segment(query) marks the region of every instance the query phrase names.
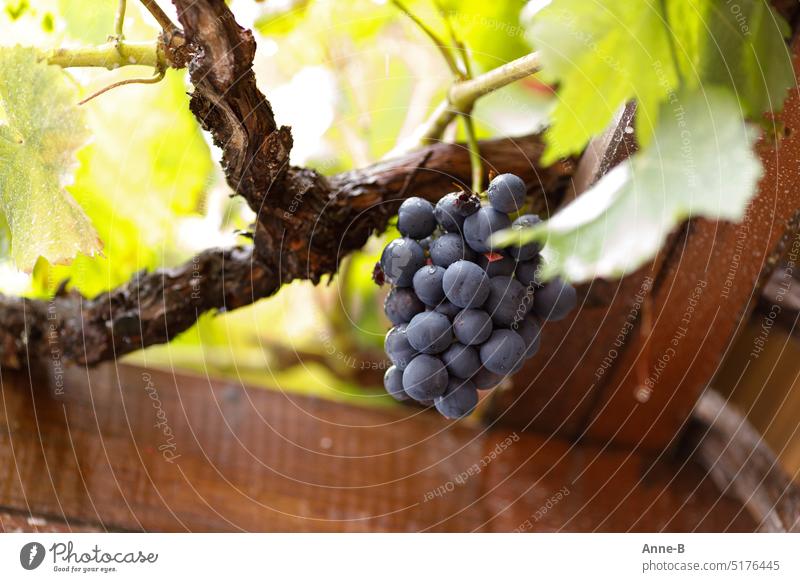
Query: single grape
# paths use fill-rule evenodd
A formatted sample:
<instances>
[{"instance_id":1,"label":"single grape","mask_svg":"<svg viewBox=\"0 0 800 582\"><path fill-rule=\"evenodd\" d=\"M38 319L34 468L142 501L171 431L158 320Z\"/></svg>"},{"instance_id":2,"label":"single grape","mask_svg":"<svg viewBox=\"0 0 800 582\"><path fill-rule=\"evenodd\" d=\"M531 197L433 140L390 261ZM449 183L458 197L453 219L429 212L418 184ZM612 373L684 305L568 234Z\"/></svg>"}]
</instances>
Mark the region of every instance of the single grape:
<instances>
[{"instance_id":1,"label":"single grape","mask_svg":"<svg viewBox=\"0 0 800 582\"><path fill-rule=\"evenodd\" d=\"M516 276L520 283L527 287L540 287L543 283L541 276L541 271L542 261L540 256L531 260L518 263L516 270Z\"/></svg>"},{"instance_id":2,"label":"single grape","mask_svg":"<svg viewBox=\"0 0 800 582\"><path fill-rule=\"evenodd\" d=\"M465 192L456 192L445 195L438 201L434 210L434 214L439 225L447 232L454 233L458 233L462 232L465 218L478 210L480 206L480 199L475 195Z\"/></svg>"},{"instance_id":3,"label":"single grape","mask_svg":"<svg viewBox=\"0 0 800 582\"><path fill-rule=\"evenodd\" d=\"M422 239L432 234L436 226L436 220L434 216L434 208L432 204L426 200L418 197L411 197L404 201L401 205L398 212L398 230L404 235L414 239Z\"/></svg>"},{"instance_id":4,"label":"single grape","mask_svg":"<svg viewBox=\"0 0 800 582\"><path fill-rule=\"evenodd\" d=\"M484 310L472 309L465 309L457 314L453 321L453 328L454 334L458 341L466 345L477 345L486 341L490 336L493 329L493 325L490 316Z\"/></svg>"},{"instance_id":5,"label":"single grape","mask_svg":"<svg viewBox=\"0 0 800 582\"><path fill-rule=\"evenodd\" d=\"M406 324L401 324L390 329L385 338L384 344L384 348L387 355L392 362L398 369L403 370L411 360L417 355L417 351L409 343Z\"/></svg>"},{"instance_id":6,"label":"single grape","mask_svg":"<svg viewBox=\"0 0 800 582\"><path fill-rule=\"evenodd\" d=\"M510 227L511 223L508 215L487 206L481 208L475 213L466 218L464 224L464 237L470 248L477 252L482 253L488 252L493 250L493 246L490 242L490 239L493 234L499 231Z\"/></svg>"},{"instance_id":7,"label":"single grape","mask_svg":"<svg viewBox=\"0 0 800 582\"><path fill-rule=\"evenodd\" d=\"M533 304L533 310L536 315L548 321L558 321L563 319L577 306L577 296L575 288L558 277L546 283L541 289L536 291Z\"/></svg>"},{"instance_id":8,"label":"single grape","mask_svg":"<svg viewBox=\"0 0 800 582\"><path fill-rule=\"evenodd\" d=\"M463 260L458 260L447 268L443 280L443 285L446 296L453 304L463 308L478 307L484 303L489 293L489 278L486 274L477 264Z\"/></svg>"},{"instance_id":9,"label":"single grape","mask_svg":"<svg viewBox=\"0 0 800 582\"><path fill-rule=\"evenodd\" d=\"M434 312L435 311L444 315L447 316L450 321L453 321L456 315L461 311L460 307L455 305L449 301L445 299L434 308Z\"/></svg>"},{"instance_id":10,"label":"single grape","mask_svg":"<svg viewBox=\"0 0 800 582\"><path fill-rule=\"evenodd\" d=\"M508 250L512 257L519 261L526 261L534 259L538 255L541 250L541 246L539 242L531 242L521 246L511 246ZM534 214L524 214L512 222L512 229L521 230L530 228L542 222L540 218Z\"/></svg>"},{"instance_id":11,"label":"single grape","mask_svg":"<svg viewBox=\"0 0 800 582\"><path fill-rule=\"evenodd\" d=\"M384 386L388 394L398 401L406 401L411 398L404 391L402 383L403 371L395 366L391 366L387 370L384 376Z\"/></svg>"},{"instance_id":12,"label":"single grape","mask_svg":"<svg viewBox=\"0 0 800 582\"><path fill-rule=\"evenodd\" d=\"M445 417L451 419L461 418L467 416L473 412L478 403L478 394L475 385L469 380L464 380L456 378L450 378L444 394L435 398L434 401L436 409Z\"/></svg>"},{"instance_id":13,"label":"single grape","mask_svg":"<svg viewBox=\"0 0 800 582\"><path fill-rule=\"evenodd\" d=\"M484 367L495 374L506 375L515 371L523 360L526 348L524 340L516 332L506 329L496 329L486 342L480 346L480 358Z\"/></svg>"},{"instance_id":14,"label":"single grape","mask_svg":"<svg viewBox=\"0 0 800 582\"><path fill-rule=\"evenodd\" d=\"M413 289L419 299L425 304L429 306L434 306L440 303L445 297L442 282L445 273L445 269L441 267L433 265L426 265L418 270L413 277Z\"/></svg>"},{"instance_id":15,"label":"single grape","mask_svg":"<svg viewBox=\"0 0 800 582\"><path fill-rule=\"evenodd\" d=\"M433 264L446 268L453 263L460 260L476 261L476 253L470 249L459 235L454 233L446 233L431 243L430 252L430 256Z\"/></svg>"},{"instance_id":16,"label":"single grape","mask_svg":"<svg viewBox=\"0 0 800 582\"><path fill-rule=\"evenodd\" d=\"M478 255L477 264L482 267L489 277L502 276L512 276L517 266L515 259L504 254L505 251L498 253L483 253Z\"/></svg>"},{"instance_id":17,"label":"single grape","mask_svg":"<svg viewBox=\"0 0 800 582\"><path fill-rule=\"evenodd\" d=\"M477 372L481 365L480 359L476 349L458 342L454 342L446 351L442 353L441 358L451 376L464 379L468 378Z\"/></svg>"},{"instance_id":18,"label":"single grape","mask_svg":"<svg viewBox=\"0 0 800 582\"><path fill-rule=\"evenodd\" d=\"M410 287L413 281L413 277L417 270L424 266L426 261L422 247L415 241L409 238L397 238L390 242L385 248L382 254L380 264L386 280L398 287Z\"/></svg>"},{"instance_id":19,"label":"single grape","mask_svg":"<svg viewBox=\"0 0 800 582\"><path fill-rule=\"evenodd\" d=\"M450 321L445 315L432 311L426 311L415 316L408 325L406 335L411 346L418 351L427 354L438 354L447 349L452 342L452 327Z\"/></svg>"},{"instance_id":20,"label":"single grape","mask_svg":"<svg viewBox=\"0 0 800 582\"><path fill-rule=\"evenodd\" d=\"M483 308L490 316L496 327L507 327L522 320L529 310L533 297L526 295L527 289L518 281L508 276L499 276L490 279L490 292Z\"/></svg>"},{"instance_id":21,"label":"single grape","mask_svg":"<svg viewBox=\"0 0 800 582\"><path fill-rule=\"evenodd\" d=\"M415 400L422 402L433 399L444 392L448 384L449 377L443 363L437 357L425 354L420 354L411 361L403 372L402 384L406 394Z\"/></svg>"},{"instance_id":22,"label":"single grape","mask_svg":"<svg viewBox=\"0 0 800 582\"><path fill-rule=\"evenodd\" d=\"M528 316L518 323L517 327L514 329L524 341L526 346L525 359L533 357L539 350L541 339L541 328L539 324L533 316Z\"/></svg>"},{"instance_id":23,"label":"single grape","mask_svg":"<svg viewBox=\"0 0 800 582\"><path fill-rule=\"evenodd\" d=\"M493 179L488 186L487 193L489 201L492 207L500 212L509 213L515 213L520 211L524 203L527 190L526 186L523 180L517 176L512 174L500 174Z\"/></svg>"},{"instance_id":24,"label":"single grape","mask_svg":"<svg viewBox=\"0 0 800 582\"><path fill-rule=\"evenodd\" d=\"M489 371L485 367L481 367L471 378L477 389L482 390L487 390L495 387L503 381L504 377L503 375L499 375Z\"/></svg>"},{"instance_id":25,"label":"single grape","mask_svg":"<svg viewBox=\"0 0 800 582\"><path fill-rule=\"evenodd\" d=\"M424 311L425 306L410 288L400 288L394 287L389 293L386 298L384 305L384 310L387 316L394 326L404 323L408 323L415 315Z\"/></svg>"}]
</instances>

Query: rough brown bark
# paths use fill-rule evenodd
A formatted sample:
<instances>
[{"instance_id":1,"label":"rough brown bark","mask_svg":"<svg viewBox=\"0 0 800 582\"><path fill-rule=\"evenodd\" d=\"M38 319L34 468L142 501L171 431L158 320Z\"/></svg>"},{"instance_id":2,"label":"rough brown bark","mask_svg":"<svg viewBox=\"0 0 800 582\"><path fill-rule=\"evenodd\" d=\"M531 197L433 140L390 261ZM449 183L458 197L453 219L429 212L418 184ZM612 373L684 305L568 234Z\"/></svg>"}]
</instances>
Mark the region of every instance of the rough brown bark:
<instances>
[{"instance_id":1,"label":"rough brown bark","mask_svg":"<svg viewBox=\"0 0 800 582\"><path fill-rule=\"evenodd\" d=\"M362 169L327 178L311 169L290 166L291 130L277 125L269 102L258 88L251 67L256 45L251 32L240 27L224 2L216 0L174 0L186 44L181 46L194 88L189 107L223 152L222 166L229 184L257 214L253 248L210 249L180 267L138 276L124 286L89 300L74 292L61 294L49 302L0 296L0 366L18 368L41 358L92 364L171 339L194 324L200 314L212 310L231 310L275 293L283 283L300 278L318 282L323 275L336 273L341 257L363 246L371 234L382 231L402 200L413 194L435 199L470 179L469 155L462 144L440 144ZM528 181L531 193L545 203L542 193L559 193L572 168L568 163L541 170L536 166L543 147L537 135L515 139L494 140L480 145L487 170L518 173Z\"/></svg>"},{"instance_id":2,"label":"rough brown bark","mask_svg":"<svg viewBox=\"0 0 800 582\"><path fill-rule=\"evenodd\" d=\"M305 249L284 245L268 249L260 256L253 251L264 239L253 247L206 250L179 267L140 274L121 287L88 300L74 291L59 294L51 302L0 296L0 367L21 368L34 361L52 359L61 364L73 362L95 364L151 345L167 342L193 325L202 312L233 310L275 293L285 281L298 278L318 281L322 275L336 273L340 257L361 247L372 233L383 231L403 198L413 194L435 199L452 189L452 182L462 183L471 177L468 151L459 144L437 144L406 156L325 179L328 207L318 201L322 191L296 201L297 213L292 215L290 206L269 211L286 215L292 226L277 232L276 238L291 242L298 231L315 240L314 260ZM543 147L537 135L523 138L495 140L481 144L488 167L518 173L530 181L532 194L543 204L554 205L557 199L543 195L563 191L569 168L559 165L542 171L534 165Z\"/></svg>"}]
</instances>

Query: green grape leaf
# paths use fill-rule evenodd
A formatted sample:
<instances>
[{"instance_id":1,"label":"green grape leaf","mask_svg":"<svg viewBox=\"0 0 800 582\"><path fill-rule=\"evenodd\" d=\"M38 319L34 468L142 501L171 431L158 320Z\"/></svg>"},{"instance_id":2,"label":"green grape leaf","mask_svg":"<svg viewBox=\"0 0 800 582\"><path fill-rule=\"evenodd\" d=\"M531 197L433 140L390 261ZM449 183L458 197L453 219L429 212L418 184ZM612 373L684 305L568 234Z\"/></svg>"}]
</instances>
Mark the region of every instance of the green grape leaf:
<instances>
[{"instance_id":1,"label":"green grape leaf","mask_svg":"<svg viewBox=\"0 0 800 582\"><path fill-rule=\"evenodd\" d=\"M583 0L557 0L533 16L528 35L540 55L543 67L549 79L559 82L558 102L552 114L551 126L547 133L547 148L542 161L547 164L581 150L592 136L602 132L621 105L632 99L637 99L639 107L637 118L637 137L641 144L646 145L657 122L658 106L677 86L678 78L670 51L670 40L656 0L632 2L613 0L587 2Z\"/></svg>"},{"instance_id":2,"label":"green grape leaf","mask_svg":"<svg viewBox=\"0 0 800 582\"><path fill-rule=\"evenodd\" d=\"M559 84L558 102L552 114L543 163L551 163L558 159L581 151L591 137L602 131L622 104L634 98L638 103L636 125L638 141L646 147L658 122L660 105L682 88L700 89L708 85L728 86L734 90L745 113L754 120L764 112L778 110L795 78L785 40L789 29L785 21L762 0L740 0L735 3L723 3L712 0L643 0L636 2L617 0L555 0L533 16L528 26L528 36L541 56L545 77Z\"/></svg>"},{"instance_id":3,"label":"green grape leaf","mask_svg":"<svg viewBox=\"0 0 800 582\"><path fill-rule=\"evenodd\" d=\"M765 112L779 109L795 79L790 54L784 39L790 35L790 27L764 0L749 0L732 3L721 3L708 0L692 0L701 16L703 25L709 29L701 37L701 46L692 70L685 71L684 76L695 75L701 85L709 83L730 86L738 96L746 114L752 118L756 118Z\"/></svg>"},{"instance_id":4,"label":"green grape leaf","mask_svg":"<svg viewBox=\"0 0 800 582\"><path fill-rule=\"evenodd\" d=\"M89 136L82 115L76 104L76 92L60 69L40 62L33 48L0 48L0 103L5 118L0 135L0 210L4 214L11 233L11 255L17 267L24 270L31 270L40 255L52 263L67 263L79 253L93 255L101 250L101 243L89 219L63 186L71 179L71 171L75 163L75 154Z\"/></svg>"},{"instance_id":5,"label":"green grape leaf","mask_svg":"<svg viewBox=\"0 0 800 582\"><path fill-rule=\"evenodd\" d=\"M558 273L575 283L598 277L618 277L635 270L656 254L673 228L687 218L698 216L714 219L741 220L763 170L752 148L758 132L743 122L738 102L727 88L711 87L703 93L693 91L676 95L677 102L663 106L654 138L650 145L612 170L594 186L541 225L531 229L497 233L499 244L519 244L534 240L546 241L546 264L543 275L546 279Z\"/></svg>"}]
</instances>

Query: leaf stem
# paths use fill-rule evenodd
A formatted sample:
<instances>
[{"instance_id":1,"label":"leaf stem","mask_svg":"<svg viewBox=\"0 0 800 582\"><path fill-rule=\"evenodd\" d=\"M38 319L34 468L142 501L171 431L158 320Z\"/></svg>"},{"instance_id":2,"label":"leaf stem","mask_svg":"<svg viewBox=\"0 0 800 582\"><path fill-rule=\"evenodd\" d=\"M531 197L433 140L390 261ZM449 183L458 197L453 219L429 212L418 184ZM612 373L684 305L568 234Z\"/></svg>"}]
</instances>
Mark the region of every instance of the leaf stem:
<instances>
[{"instance_id":1,"label":"leaf stem","mask_svg":"<svg viewBox=\"0 0 800 582\"><path fill-rule=\"evenodd\" d=\"M118 4L117 9L115 16L115 23L114 27L116 40L120 42L123 38L123 32L124 20L126 9L126 0L118 0Z\"/></svg>"},{"instance_id":2,"label":"leaf stem","mask_svg":"<svg viewBox=\"0 0 800 582\"><path fill-rule=\"evenodd\" d=\"M459 69L457 62L448 46L423 22L399 0L391 0L392 4L405 14L408 18L412 20L417 27L427 35L438 49L452 73L458 78L463 78L464 72Z\"/></svg>"},{"instance_id":3,"label":"leaf stem","mask_svg":"<svg viewBox=\"0 0 800 582\"><path fill-rule=\"evenodd\" d=\"M159 41L143 42L131 42L117 41L94 46L56 49L46 54L44 58L50 64L65 67L102 67L110 70L127 65L139 65L160 68L168 65L162 46Z\"/></svg>"}]
</instances>

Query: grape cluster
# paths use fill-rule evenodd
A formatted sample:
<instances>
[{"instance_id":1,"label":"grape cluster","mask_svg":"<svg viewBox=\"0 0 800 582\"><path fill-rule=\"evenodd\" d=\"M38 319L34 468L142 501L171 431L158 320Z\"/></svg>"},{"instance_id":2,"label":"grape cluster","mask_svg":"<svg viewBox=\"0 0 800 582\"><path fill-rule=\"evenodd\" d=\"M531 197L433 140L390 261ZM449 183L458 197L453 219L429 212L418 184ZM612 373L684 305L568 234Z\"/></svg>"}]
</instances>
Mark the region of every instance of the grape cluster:
<instances>
[{"instance_id":1,"label":"grape cluster","mask_svg":"<svg viewBox=\"0 0 800 582\"><path fill-rule=\"evenodd\" d=\"M494 388L508 375L516 372L539 350L541 321L563 319L576 305L575 289L559 278L544 283L539 279L540 247L536 242L508 248L494 248L491 238L494 233L507 228L526 228L541 221L535 214L521 214L513 222L509 214L519 214L527 191L524 182L513 174L502 174L492 180L487 191L488 205L473 194L461 192L448 193L435 206L420 197L409 198L399 207L398 228L402 236L390 242L383 251L376 273L393 286L385 301L385 313L394 326L386 335L385 350L393 365L386 372L384 382L387 392L399 401L411 399L434 407L447 418L459 418L471 413L478 403L478 391Z\"/></svg>"}]
</instances>

